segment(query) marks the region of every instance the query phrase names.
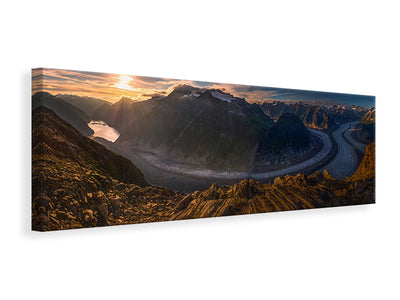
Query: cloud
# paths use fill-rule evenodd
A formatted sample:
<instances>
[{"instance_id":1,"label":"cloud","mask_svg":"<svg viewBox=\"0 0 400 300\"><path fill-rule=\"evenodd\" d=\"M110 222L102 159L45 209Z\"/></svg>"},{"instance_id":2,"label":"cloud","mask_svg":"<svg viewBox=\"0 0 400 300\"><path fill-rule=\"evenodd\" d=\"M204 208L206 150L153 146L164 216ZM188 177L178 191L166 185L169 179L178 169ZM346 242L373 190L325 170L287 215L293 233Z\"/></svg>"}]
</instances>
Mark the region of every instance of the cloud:
<instances>
[{"instance_id":1,"label":"cloud","mask_svg":"<svg viewBox=\"0 0 400 300\"><path fill-rule=\"evenodd\" d=\"M164 78L93 72L53 69L34 69L32 72L32 92L43 91L47 91L53 94L74 94L82 96L88 96L100 98L113 102L117 101L122 96L126 96L138 100L145 100L157 95L165 95L176 85L186 84L201 88L213 88L222 90L231 94L237 97L245 98L248 102L263 101L297 101L345 104L356 104L360 105L373 106L376 98L369 96L353 95L288 89L232 84Z\"/></svg>"}]
</instances>

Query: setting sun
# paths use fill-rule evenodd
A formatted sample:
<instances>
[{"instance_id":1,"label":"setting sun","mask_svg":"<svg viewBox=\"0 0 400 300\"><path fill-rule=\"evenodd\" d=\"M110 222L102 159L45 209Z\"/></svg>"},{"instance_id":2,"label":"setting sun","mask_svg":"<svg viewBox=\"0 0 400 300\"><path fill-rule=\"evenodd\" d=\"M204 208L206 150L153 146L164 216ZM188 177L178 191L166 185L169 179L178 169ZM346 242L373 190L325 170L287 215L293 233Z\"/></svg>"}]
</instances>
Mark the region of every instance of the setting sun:
<instances>
[{"instance_id":1,"label":"setting sun","mask_svg":"<svg viewBox=\"0 0 400 300\"><path fill-rule=\"evenodd\" d=\"M125 75L121 75L119 79L120 79L119 83L115 84L115 88L116 87L121 89L132 90L132 88L129 84L129 82L133 80L132 77Z\"/></svg>"}]
</instances>

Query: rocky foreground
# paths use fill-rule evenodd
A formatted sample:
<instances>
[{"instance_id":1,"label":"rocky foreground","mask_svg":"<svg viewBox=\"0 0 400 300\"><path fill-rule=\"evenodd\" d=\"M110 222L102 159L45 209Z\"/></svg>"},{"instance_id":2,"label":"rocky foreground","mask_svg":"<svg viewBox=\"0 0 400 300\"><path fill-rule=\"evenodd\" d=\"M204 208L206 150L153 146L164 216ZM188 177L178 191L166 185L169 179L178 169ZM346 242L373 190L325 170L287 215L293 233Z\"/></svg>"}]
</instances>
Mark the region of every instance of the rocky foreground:
<instances>
[{"instance_id":1,"label":"rocky foreground","mask_svg":"<svg viewBox=\"0 0 400 300\"><path fill-rule=\"evenodd\" d=\"M375 203L375 143L370 144L367 148L365 156L356 173L351 177L341 181L335 179L326 172L317 172L309 176L301 174L276 178L273 183L263 184L253 180L245 180L232 186L219 187L214 184L208 190L185 194L165 188L148 185L140 171L128 160L114 153L92 140L83 136L49 109L40 107L33 112L32 154L32 230L44 231L114 225L234 215L347 205Z\"/></svg>"},{"instance_id":2,"label":"rocky foreground","mask_svg":"<svg viewBox=\"0 0 400 300\"><path fill-rule=\"evenodd\" d=\"M66 122L61 119L52 111L43 107L39 107L33 111L32 126L32 229L42 231L88 227L156 221L164 218L184 195L165 188L160 188L148 185L139 169L134 166L131 161L111 151L94 141L83 136Z\"/></svg>"}]
</instances>

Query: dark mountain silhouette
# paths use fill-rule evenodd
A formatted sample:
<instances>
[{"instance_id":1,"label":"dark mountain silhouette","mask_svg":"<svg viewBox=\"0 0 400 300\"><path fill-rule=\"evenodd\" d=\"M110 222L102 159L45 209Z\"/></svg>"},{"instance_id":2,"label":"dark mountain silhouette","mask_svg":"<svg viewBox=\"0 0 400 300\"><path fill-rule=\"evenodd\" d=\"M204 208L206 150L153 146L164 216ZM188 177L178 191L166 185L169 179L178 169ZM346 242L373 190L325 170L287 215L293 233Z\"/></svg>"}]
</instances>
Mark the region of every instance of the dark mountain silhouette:
<instances>
[{"instance_id":1,"label":"dark mountain silhouette","mask_svg":"<svg viewBox=\"0 0 400 300\"><path fill-rule=\"evenodd\" d=\"M145 115L150 112L152 108L154 103L154 99L151 99L141 102L132 99L128 97L122 97L119 101L111 105L102 105L95 111L93 115L93 119L97 120L101 120L105 122L111 126L115 128L121 133L128 131L133 127L144 127L143 122L147 122L146 121Z\"/></svg>"},{"instance_id":2,"label":"dark mountain silhouette","mask_svg":"<svg viewBox=\"0 0 400 300\"><path fill-rule=\"evenodd\" d=\"M82 96L73 95L67 94L57 94L56 97L76 107L86 114L87 116L92 117L95 111L96 111L102 106L106 107L112 105L109 102L104 100L92 97Z\"/></svg>"},{"instance_id":3,"label":"dark mountain silhouette","mask_svg":"<svg viewBox=\"0 0 400 300\"><path fill-rule=\"evenodd\" d=\"M154 106L147 119L146 128L140 129L140 132L134 131L127 135L122 135L120 139L121 143L127 140L133 141L139 144L143 144L152 149L159 149L160 153L166 152L176 160L188 163L200 163L209 168L226 169L245 169L252 154L254 148L265 131L269 129L273 123L271 119L264 115L256 105L251 105L243 99L237 98L217 90L207 90L203 91L185 86L178 87L163 100Z\"/></svg>"},{"instance_id":4,"label":"dark mountain silhouette","mask_svg":"<svg viewBox=\"0 0 400 300\"><path fill-rule=\"evenodd\" d=\"M125 97L110 107L101 108L94 114L95 118L104 121L117 129L121 134L116 144L121 147L131 147L137 150L150 151L168 163L199 164L204 168L236 170L246 170L253 159L260 143L267 138L266 134L274 124L273 120L264 114L257 104L250 104L243 99L236 97L217 89L206 89L198 88L187 85L181 85L175 87L170 94L163 98L159 97L142 102L135 102ZM295 145L298 138L288 143L296 149L310 149L309 139L304 139L300 144ZM300 123L293 123L292 126L280 126L280 132L287 131L296 131ZM287 138L294 136L288 133Z\"/></svg>"},{"instance_id":5,"label":"dark mountain silhouette","mask_svg":"<svg viewBox=\"0 0 400 300\"><path fill-rule=\"evenodd\" d=\"M32 97L32 110L33 110L40 106L44 106L54 111L61 118L69 123L75 128L82 134L86 136L92 135L95 132L87 125L90 119L85 113L73 105L70 104L61 99L54 96L49 93L45 92L36 92Z\"/></svg>"},{"instance_id":6,"label":"dark mountain silhouette","mask_svg":"<svg viewBox=\"0 0 400 300\"><path fill-rule=\"evenodd\" d=\"M330 107L326 109L328 111L327 112L336 123L344 123L348 122L359 121L367 111L367 109L365 108L357 107L353 106L349 108L335 105Z\"/></svg>"},{"instance_id":7,"label":"dark mountain silhouette","mask_svg":"<svg viewBox=\"0 0 400 300\"><path fill-rule=\"evenodd\" d=\"M260 151L263 153L270 153L279 154L283 152L291 152L295 153L302 152L311 146L311 140L312 138L310 133L296 115L291 113L284 113L279 118L275 124L266 132L260 144Z\"/></svg>"},{"instance_id":8,"label":"dark mountain silhouette","mask_svg":"<svg viewBox=\"0 0 400 300\"><path fill-rule=\"evenodd\" d=\"M68 123L61 119L52 111L42 106L40 106L33 111L32 124L32 154L34 157L48 155L53 159L62 160L65 165L71 165L86 166L103 176L109 176L120 181L127 183L132 183L143 186L147 184L141 172L127 159L109 150L105 147L94 141L82 135Z\"/></svg>"},{"instance_id":9,"label":"dark mountain silhouette","mask_svg":"<svg viewBox=\"0 0 400 300\"><path fill-rule=\"evenodd\" d=\"M267 102L259 104L264 113L274 119L278 119L282 115L285 113L293 113L302 121L304 125L310 128L321 129L319 130L331 128L335 124L333 120L323 108L319 106L306 104L302 103L288 104L278 101L271 102L273 103Z\"/></svg>"}]
</instances>

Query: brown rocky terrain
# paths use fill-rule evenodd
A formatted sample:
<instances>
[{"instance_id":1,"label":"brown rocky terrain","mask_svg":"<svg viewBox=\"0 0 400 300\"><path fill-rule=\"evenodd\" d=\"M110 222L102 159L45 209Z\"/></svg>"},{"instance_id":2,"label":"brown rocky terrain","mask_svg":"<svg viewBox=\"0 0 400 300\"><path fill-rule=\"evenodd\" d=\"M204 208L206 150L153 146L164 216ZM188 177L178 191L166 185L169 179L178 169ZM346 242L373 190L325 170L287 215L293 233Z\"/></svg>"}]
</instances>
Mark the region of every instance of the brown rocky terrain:
<instances>
[{"instance_id":1,"label":"brown rocky terrain","mask_svg":"<svg viewBox=\"0 0 400 300\"><path fill-rule=\"evenodd\" d=\"M375 203L375 144L371 143L367 148L362 162L354 175L342 181L334 179L326 170L322 173L318 172L308 176L301 174L276 178L273 183L263 184L253 180L244 180L232 186L219 187L213 184L208 190L201 192L196 192L183 198L175 208L176 212L171 219L185 219L222 216L260 213L302 209L364 204Z\"/></svg>"},{"instance_id":2,"label":"brown rocky terrain","mask_svg":"<svg viewBox=\"0 0 400 300\"><path fill-rule=\"evenodd\" d=\"M366 113L360 121L360 123L356 130L354 130L352 134L353 138L354 138L362 143L367 144L372 143L375 139L375 107L373 107Z\"/></svg>"},{"instance_id":3,"label":"brown rocky terrain","mask_svg":"<svg viewBox=\"0 0 400 300\"><path fill-rule=\"evenodd\" d=\"M308 176L301 174L276 178L273 183L262 184L253 180L244 180L234 185L220 187L214 184L208 190L185 194L166 188L148 185L140 171L128 160L90 139L85 137L47 108L39 107L33 111L32 129L32 229L42 231L126 224L257 213L347 205L375 203L375 143L368 146L362 162L354 175L341 181L333 178L326 171L322 174L318 172Z\"/></svg>"},{"instance_id":4,"label":"brown rocky terrain","mask_svg":"<svg viewBox=\"0 0 400 300\"><path fill-rule=\"evenodd\" d=\"M184 195L180 193L176 193L169 189L149 186L140 171L127 159L112 152L103 146L92 140L83 136L71 126L60 118L52 111L44 107L39 107L33 111L32 126L32 229L41 231L122 224L155 221L166 214Z\"/></svg>"}]
</instances>

